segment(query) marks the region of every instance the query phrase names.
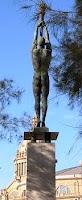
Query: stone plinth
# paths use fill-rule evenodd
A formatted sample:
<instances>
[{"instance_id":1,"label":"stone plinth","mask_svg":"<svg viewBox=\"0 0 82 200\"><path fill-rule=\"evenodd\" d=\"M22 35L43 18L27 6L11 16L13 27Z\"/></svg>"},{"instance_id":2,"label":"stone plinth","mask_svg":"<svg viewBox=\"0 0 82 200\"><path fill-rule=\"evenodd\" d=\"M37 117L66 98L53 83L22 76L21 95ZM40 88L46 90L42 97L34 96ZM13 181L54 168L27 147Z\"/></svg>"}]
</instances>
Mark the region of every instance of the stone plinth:
<instances>
[{"instance_id":1,"label":"stone plinth","mask_svg":"<svg viewBox=\"0 0 82 200\"><path fill-rule=\"evenodd\" d=\"M35 128L33 132L25 132L24 135L24 140L30 140L30 141L27 146L27 189L27 200L54 200L56 199L55 194L55 141L53 145L51 142L51 140L56 140L58 135L58 132L49 132L49 129L45 127L43 128L39 127L41 128Z\"/></svg>"},{"instance_id":2,"label":"stone plinth","mask_svg":"<svg viewBox=\"0 0 82 200\"><path fill-rule=\"evenodd\" d=\"M55 145L50 143L44 143L40 142L42 143L29 143L27 149L27 200L55 200Z\"/></svg>"}]
</instances>

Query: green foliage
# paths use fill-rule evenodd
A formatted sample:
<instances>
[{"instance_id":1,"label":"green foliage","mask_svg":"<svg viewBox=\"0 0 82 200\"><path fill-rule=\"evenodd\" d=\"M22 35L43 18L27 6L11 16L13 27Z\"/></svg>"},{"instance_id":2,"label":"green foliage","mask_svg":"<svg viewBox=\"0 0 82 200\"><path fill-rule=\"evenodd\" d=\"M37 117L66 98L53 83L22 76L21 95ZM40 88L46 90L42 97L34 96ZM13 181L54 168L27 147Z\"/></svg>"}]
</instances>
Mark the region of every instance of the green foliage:
<instances>
[{"instance_id":1,"label":"green foliage","mask_svg":"<svg viewBox=\"0 0 82 200\"><path fill-rule=\"evenodd\" d=\"M19 128L24 128L22 127L29 129L31 128L31 120L30 116L27 115L27 113L24 113L22 117L18 118L16 117L12 117L8 111L8 106L11 105L12 101L15 100L19 103L21 98L21 96L23 92L22 90L16 89L15 89L13 80L3 79L5 80L0 80L0 138L2 139L6 139L10 141L12 141L12 139L16 137L17 139L21 139L22 137L21 132L20 134L21 129Z\"/></svg>"},{"instance_id":2,"label":"green foliage","mask_svg":"<svg viewBox=\"0 0 82 200\"><path fill-rule=\"evenodd\" d=\"M13 99L17 100L19 102L21 95L23 91L19 90L13 88L13 80L9 80L5 79L4 80L0 80L0 111L1 111L8 105L10 105Z\"/></svg>"},{"instance_id":3,"label":"green foliage","mask_svg":"<svg viewBox=\"0 0 82 200\"><path fill-rule=\"evenodd\" d=\"M66 25L66 31L63 35L63 36L60 40L59 46L57 46L58 49L60 54L59 54L61 59L60 59L58 63L56 62L55 64L55 57L54 60L54 66L52 69L53 73L53 77L56 89L60 92L61 92L68 95L69 96L70 104L71 105L75 104L77 101L81 107L82 103L82 2L79 0L80 1L76 1L76 5L74 8L74 12L72 16L69 13L68 18L68 22ZM57 50L56 51L57 53Z\"/></svg>"},{"instance_id":4,"label":"green foliage","mask_svg":"<svg viewBox=\"0 0 82 200\"><path fill-rule=\"evenodd\" d=\"M77 42L73 42L72 40L64 42L63 41L63 45L61 49L63 52L63 61L56 67L55 65L55 68L53 70L54 73L53 78L55 81L55 85L58 90L59 91L65 93L63 94L68 94L68 95L70 99L70 103L74 103L75 101L79 101L77 102L82 103L82 68L81 70L82 59L81 54L82 56L82 48L78 46Z\"/></svg>"},{"instance_id":5,"label":"green foliage","mask_svg":"<svg viewBox=\"0 0 82 200\"><path fill-rule=\"evenodd\" d=\"M61 27L65 25L63 24L66 24L67 16L68 13L67 12L59 11L55 10L55 8L53 8L52 1L50 0L37 0L39 1L35 0L26 0L24 5L24 1L22 1L23 6L22 4L21 9L22 9L27 12L29 16L30 22L34 22L35 21L36 23L39 18L40 10L43 10L45 13L45 21L47 25L54 29L54 28L58 28L60 25Z\"/></svg>"}]
</instances>

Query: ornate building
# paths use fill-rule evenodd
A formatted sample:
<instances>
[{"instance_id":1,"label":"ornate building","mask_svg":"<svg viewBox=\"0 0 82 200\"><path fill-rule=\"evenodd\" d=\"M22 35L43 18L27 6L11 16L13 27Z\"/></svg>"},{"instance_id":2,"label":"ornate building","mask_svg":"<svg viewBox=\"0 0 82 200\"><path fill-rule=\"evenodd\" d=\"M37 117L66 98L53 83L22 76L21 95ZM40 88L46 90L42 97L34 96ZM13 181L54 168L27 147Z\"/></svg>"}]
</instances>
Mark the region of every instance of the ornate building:
<instances>
[{"instance_id":1,"label":"ornate building","mask_svg":"<svg viewBox=\"0 0 82 200\"><path fill-rule=\"evenodd\" d=\"M60 170L62 171L57 172L56 177L56 199L59 200L82 200L82 163L80 166L66 169L64 170Z\"/></svg>"},{"instance_id":2,"label":"ornate building","mask_svg":"<svg viewBox=\"0 0 82 200\"><path fill-rule=\"evenodd\" d=\"M11 182L11 184L5 189L0 191L0 200L25 200L26 196L26 174L27 172L26 167L27 169L26 165L27 167L26 151L28 143L28 141L23 141L21 145L20 144L18 151L17 149L16 157L14 161L15 169L15 176L13 182Z\"/></svg>"}]
</instances>

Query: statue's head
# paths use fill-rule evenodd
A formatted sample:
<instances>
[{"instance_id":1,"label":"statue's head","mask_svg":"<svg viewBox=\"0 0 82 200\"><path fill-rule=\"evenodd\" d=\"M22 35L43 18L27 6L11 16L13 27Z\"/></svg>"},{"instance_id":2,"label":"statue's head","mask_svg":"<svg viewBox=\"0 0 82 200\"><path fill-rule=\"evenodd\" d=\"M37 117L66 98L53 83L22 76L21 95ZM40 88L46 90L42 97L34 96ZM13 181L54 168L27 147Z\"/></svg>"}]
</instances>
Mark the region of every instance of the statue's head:
<instances>
[{"instance_id":1,"label":"statue's head","mask_svg":"<svg viewBox=\"0 0 82 200\"><path fill-rule=\"evenodd\" d=\"M45 38L40 36L38 41L38 45L42 48L44 48L45 44Z\"/></svg>"}]
</instances>

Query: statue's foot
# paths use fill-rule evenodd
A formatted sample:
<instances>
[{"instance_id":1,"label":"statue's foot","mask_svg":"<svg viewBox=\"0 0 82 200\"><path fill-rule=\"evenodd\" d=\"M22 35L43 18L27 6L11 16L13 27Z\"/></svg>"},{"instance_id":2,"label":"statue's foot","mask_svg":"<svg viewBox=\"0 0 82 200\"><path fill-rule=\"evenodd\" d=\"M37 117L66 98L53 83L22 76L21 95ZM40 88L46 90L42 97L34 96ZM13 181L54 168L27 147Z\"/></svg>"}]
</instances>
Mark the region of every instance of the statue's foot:
<instances>
[{"instance_id":1,"label":"statue's foot","mask_svg":"<svg viewBox=\"0 0 82 200\"><path fill-rule=\"evenodd\" d=\"M42 127L45 127L45 122L42 122Z\"/></svg>"},{"instance_id":2,"label":"statue's foot","mask_svg":"<svg viewBox=\"0 0 82 200\"><path fill-rule=\"evenodd\" d=\"M40 120L37 124L37 127L40 127L40 122L41 124Z\"/></svg>"}]
</instances>

